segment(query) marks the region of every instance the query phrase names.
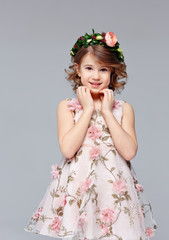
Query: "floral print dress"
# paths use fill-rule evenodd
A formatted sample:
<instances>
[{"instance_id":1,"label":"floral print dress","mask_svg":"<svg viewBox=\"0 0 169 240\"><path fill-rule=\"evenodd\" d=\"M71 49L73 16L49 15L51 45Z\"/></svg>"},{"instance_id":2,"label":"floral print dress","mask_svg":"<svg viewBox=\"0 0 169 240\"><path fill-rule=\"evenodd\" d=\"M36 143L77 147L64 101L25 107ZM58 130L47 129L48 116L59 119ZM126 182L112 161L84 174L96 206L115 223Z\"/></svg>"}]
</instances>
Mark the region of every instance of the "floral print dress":
<instances>
[{"instance_id":1,"label":"floral print dress","mask_svg":"<svg viewBox=\"0 0 169 240\"><path fill-rule=\"evenodd\" d=\"M51 166L51 180L44 196L28 223L24 230L56 238L71 240L96 240L100 239L109 240L142 240L149 239L154 236L157 226L153 215L152 208L145 195L143 186L139 183L134 170L130 161L126 161L117 151L114 145L108 128L100 110L95 108L83 143L72 158L67 158L62 155L61 164L59 165L55 164ZM67 102L68 110L74 112L74 123L76 123L83 111L83 109L77 98L66 98ZM115 99L112 112L116 119L121 125L122 111L123 105L125 101Z\"/></svg>"}]
</instances>

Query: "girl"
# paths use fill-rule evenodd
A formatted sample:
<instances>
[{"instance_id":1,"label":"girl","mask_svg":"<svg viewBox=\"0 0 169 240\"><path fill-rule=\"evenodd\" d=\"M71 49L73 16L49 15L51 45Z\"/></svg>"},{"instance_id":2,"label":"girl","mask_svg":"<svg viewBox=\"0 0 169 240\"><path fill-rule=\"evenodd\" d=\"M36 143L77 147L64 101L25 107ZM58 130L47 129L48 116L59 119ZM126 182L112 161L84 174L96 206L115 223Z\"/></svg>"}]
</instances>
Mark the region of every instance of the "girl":
<instances>
[{"instance_id":1,"label":"girl","mask_svg":"<svg viewBox=\"0 0 169 240\"><path fill-rule=\"evenodd\" d=\"M78 38L70 53L72 57L72 65L69 66L70 72L65 70L68 75L67 79L72 82L73 89L77 94L77 98L67 98L63 100L58 104L57 113L58 134L59 144L62 154L62 162L60 166L56 164L52 166L52 179L41 202L25 228L25 230L52 237L73 240L95 240L99 239L112 240L140 240L149 239L154 236L157 226L153 216L151 205L146 199L143 186L139 183L134 170L131 164L131 160L135 157L138 147L135 129L134 111L132 105L123 100L116 100L114 97L114 92L124 88L125 81L118 82L122 78L128 78L123 53L119 45L117 38L113 32L103 33L95 33L93 29L92 35L86 34Z\"/></svg>"}]
</instances>

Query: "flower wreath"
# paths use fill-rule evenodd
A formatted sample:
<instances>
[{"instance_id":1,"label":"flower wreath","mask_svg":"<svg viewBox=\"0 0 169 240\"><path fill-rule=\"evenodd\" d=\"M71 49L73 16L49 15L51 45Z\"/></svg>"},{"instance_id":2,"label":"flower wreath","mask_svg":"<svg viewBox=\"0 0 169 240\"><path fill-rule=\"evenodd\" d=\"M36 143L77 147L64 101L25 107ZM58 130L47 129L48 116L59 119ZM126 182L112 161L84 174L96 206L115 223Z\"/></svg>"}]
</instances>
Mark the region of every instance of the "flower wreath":
<instances>
[{"instance_id":1,"label":"flower wreath","mask_svg":"<svg viewBox=\"0 0 169 240\"><path fill-rule=\"evenodd\" d=\"M124 62L124 57L123 52L121 48L119 48L119 43L116 36L113 32L106 32L108 33L102 32L102 34L93 32L95 31L92 28L93 34L90 35L86 33L84 36L79 37L70 52L71 57L72 56L75 56L79 49L83 46L87 49L88 45L99 45L99 44L105 47L111 51L112 51L116 52L117 58L118 58L120 62Z\"/></svg>"}]
</instances>

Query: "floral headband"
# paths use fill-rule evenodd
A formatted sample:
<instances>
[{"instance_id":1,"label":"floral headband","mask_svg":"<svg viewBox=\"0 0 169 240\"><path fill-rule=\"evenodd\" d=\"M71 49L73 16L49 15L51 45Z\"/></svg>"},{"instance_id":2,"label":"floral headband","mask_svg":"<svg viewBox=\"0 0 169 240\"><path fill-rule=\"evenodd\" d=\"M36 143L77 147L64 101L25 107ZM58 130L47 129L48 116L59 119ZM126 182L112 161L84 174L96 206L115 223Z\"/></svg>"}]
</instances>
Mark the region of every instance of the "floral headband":
<instances>
[{"instance_id":1,"label":"floral headband","mask_svg":"<svg viewBox=\"0 0 169 240\"><path fill-rule=\"evenodd\" d=\"M124 62L124 57L123 52L121 48L119 48L119 43L116 36L113 32L106 32L108 33L102 32L102 34L93 32L95 31L92 28L93 34L90 35L86 33L84 36L79 37L70 52L71 57L72 56L75 56L78 50L83 46L87 49L88 45L99 45L99 44L105 47L111 51L117 52L116 53L116 54L120 62Z\"/></svg>"}]
</instances>

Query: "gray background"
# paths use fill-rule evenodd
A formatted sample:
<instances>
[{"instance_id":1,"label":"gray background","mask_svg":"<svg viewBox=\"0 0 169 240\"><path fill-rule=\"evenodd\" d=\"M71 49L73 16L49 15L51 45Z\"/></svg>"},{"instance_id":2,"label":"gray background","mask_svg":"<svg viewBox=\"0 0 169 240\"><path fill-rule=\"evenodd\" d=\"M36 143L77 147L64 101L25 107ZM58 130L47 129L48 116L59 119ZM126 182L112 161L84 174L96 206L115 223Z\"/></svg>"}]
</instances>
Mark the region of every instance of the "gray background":
<instances>
[{"instance_id":1,"label":"gray background","mask_svg":"<svg viewBox=\"0 0 169 240\"><path fill-rule=\"evenodd\" d=\"M124 54L129 78L125 90L122 91L121 95L115 94L116 99L124 99L132 105L135 111L137 137L139 146L137 156L131 160L137 176L144 188L148 198L152 205L154 216L158 226L154 240L166 240L168 235L168 203L169 197L168 186L169 178L168 171L169 167L168 150L168 124L169 120L168 95L168 82L169 30L168 26L169 20L168 10L169 6L168 1L135 1L107 1L88 1L26 0L0 0L0 108L0 124L1 132L0 137L1 149L0 153L1 167L0 179L1 187L0 235L3 240L9 239L18 240L52 239L48 237L26 232L23 229L43 196L51 177L51 164L60 163L61 153L58 144L56 111L58 103L66 97L75 97L70 84L65 78L64 68L68 68L70 61L69 52L78 37L86 32L91 33L93 27L96 32L113 31L117 37Z\"/></svg>"}]
</instances>

